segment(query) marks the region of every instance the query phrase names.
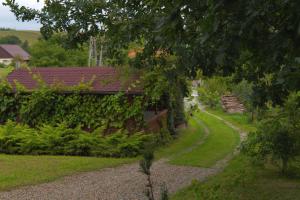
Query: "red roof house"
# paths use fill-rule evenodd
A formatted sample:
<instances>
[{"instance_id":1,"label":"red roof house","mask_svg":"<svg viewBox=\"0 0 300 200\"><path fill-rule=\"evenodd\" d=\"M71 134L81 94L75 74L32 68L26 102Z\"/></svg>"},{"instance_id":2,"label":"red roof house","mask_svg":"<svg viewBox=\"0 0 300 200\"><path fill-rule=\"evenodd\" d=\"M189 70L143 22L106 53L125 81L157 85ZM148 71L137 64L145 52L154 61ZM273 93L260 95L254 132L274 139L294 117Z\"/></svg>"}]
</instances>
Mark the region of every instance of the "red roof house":
<instances>
[{"instance_id":1,"label":"red roof house","mask_svg":"<svg viewBox=\"0 0 300 200\"><path fill-rule=\"evenodd\" d=\"M13 59L17 57L19 57L24 61L28 61L30 59L30 55L24 50L19 46L17 45L6 44L4 45L0 45L0 59Z\"/></svg>"},{"instance_id":2,"label":"red roof house","mask_svg":"<svg viewBox=\"0 0 300 200\"><path fill-rule=\"evenodd\" d=\"M39 80L42 80L47 86L61 85L67 88L78 86L82 83L89 84L90 86L88 93L103 94L111 94L119 92L124 92L128 94L141 94L143 91L139 80L140 76L137 74L131 74L127 76L122 73L120 69L109 67L42 67L36 68L22 68L16 69L7 76L7 81L11 84L13 88L16 88L16 84L20 84L30 91L37 89L39 85Z\"/></svg>"}]
</instances>

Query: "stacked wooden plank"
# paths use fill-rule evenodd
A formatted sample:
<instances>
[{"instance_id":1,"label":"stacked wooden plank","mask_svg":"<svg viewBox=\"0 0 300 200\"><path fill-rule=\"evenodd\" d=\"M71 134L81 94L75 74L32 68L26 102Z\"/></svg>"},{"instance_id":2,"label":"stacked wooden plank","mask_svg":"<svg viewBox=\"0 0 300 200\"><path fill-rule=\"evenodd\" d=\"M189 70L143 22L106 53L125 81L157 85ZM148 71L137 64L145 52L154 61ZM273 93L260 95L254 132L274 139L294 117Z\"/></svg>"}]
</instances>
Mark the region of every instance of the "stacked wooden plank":
<instances>
[{"instance_id":1,"label":"stacked wooden plank","mask_svg":"<svg viewBox=\"0 0 300 200\"><path fill-rule=\"evenodd\" d=\"M246 110L244 106L236 96L232 95L225 95L221 97L221 101L223 109L227 112L230 113L242 113L246 111Z\"/></svg>"}]
</instances>

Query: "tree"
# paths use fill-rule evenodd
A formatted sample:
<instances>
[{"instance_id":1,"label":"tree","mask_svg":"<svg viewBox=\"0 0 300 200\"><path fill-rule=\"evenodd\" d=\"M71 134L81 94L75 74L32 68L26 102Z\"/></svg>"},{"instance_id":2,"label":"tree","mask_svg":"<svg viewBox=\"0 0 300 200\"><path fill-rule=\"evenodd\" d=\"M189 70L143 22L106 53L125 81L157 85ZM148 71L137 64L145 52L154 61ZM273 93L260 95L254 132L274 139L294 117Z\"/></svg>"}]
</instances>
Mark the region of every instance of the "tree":
<instances>
[{"instance_id":1,"label":"tree","mask_svg":"<svg viewBox=\"0 0 300 200\"><path fill-rule=\"evenodd\" d=\"M151 167L153 163L154 159L154 153L152 149L146 149L144 153L143 154L143 158L140 162L139 164L140 166L140 171L147 176L147 182L146 189L145 193L148 199L149 200L155 200L154 195L154 186L153 182L151 178ZM169 198L168 196L168 192L167 188L165 184L163 184L161 188L160 199L163 200L168 200Z\"/></svg>"},{"instance_id":2,"label":"tree","mask_svg":"<svg viewBox=\"0 0 300 200\"><path fill-rule=\"evenodd\" d=\"M267 115L258 128L257 132L251 133L247 141L243 145L243 151L250 156L260 160L267 160L271 156L273 160L281 162L280 166L283 173L286 173L288 166L289 161L299 155L300 155L300 130L299 132L300 124L300 92L296 93L291 93L288 98L285 102L283 108L278 107L270 109Z\"/></svg>"},{"instance_id":3,"label":"tree","mask_svg":"<svg viewBox=\"0 0 300 200\"><path fill-rule=\"evenodd\" d=\"M31 59L29 63L30 66L41 67L47 67L52 66L56 67L71 66L87 66L88 57L87 48L83 46L83 47L76 49L66 49L63 47L63 43L60 43L59 37L55 36L48 40L40 40L31 46L30 51L31 55Z\"/></svg>"},{"instance_id":4,"label":"tree","mask_svg":"<svg viewBox=\"0 0 300 200\"><path fill-rule=\"evenodd\" d=\"M23 43L22 42L17 36L9 35L10 36L5 36L0 38L0 44L15 44L19 45Z\"/></svg>"},{"instance_id":5,"label":"tree","mask_svg":"<svg viewBox=\"0 0 300 200\"><path fill-rule=\"evenodd\" d=\"M56 32L66 32L68 40L73 44L81 43L87 41L89 36L104 35L110 38L111 42L115 44L111 48L115 51L133 41L145 40L144 49L136 61L141 67L146 63L152 63L151 59L158 51L162 50L178 57L178 70L188 77L195 76L197 69L202 68L204 75L211 75L216 73L226 75L236 72L236 82L244 79L254 83L253 91L256 95L257 105L261 105L270 100L275 104L282 104L289 91L297 91L300 87L300 61L299 57L300 49L300 35L299 31L300 7L299 1L293 0L262 1L258 0L248 1L241 0L233 1L205 0L193 1L189 0L161 1L130 1L110 0L86 1L76 0L71 2L66 0L58 1L45 1L45 7L41 11L19 6L14 0L6 0L5 5L9 6L19 20L39 20L42 25L41 31L45 38L48 38Z\"/></svg>"}]
</instances>

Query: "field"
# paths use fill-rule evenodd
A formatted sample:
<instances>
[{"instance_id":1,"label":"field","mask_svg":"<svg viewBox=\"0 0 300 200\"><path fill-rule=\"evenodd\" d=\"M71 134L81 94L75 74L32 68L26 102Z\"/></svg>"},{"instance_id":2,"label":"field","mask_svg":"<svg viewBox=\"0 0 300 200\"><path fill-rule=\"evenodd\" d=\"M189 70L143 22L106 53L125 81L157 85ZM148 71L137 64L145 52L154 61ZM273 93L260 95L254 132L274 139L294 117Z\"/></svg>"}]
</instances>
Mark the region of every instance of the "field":
<instances>
[{"instance_id":1,"label":"field","mask_svg":"<svg viewBox=\"0 0 300 200\"><path fill-rule=\"evenodd\" d=\"M12 35L19 37L22 42L25 42L23 41L27 40L29 44L30 45L37 41L41 36L40 32L38 31L30 31L14 30L7 30L9 31L0 30L0 37L2 37Z\"/></svg>"}]
</instances>

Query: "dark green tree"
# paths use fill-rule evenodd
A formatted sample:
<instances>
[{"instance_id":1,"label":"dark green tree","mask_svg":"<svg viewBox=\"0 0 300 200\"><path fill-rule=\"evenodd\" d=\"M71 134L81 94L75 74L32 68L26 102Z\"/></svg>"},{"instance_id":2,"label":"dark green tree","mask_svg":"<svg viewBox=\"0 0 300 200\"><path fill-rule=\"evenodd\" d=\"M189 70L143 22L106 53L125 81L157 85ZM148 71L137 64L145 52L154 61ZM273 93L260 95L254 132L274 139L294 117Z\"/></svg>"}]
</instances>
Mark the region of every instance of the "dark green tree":
<instances>
[{"instance_id":1,"label":"dark green tree","mask_svg":"<svg viewBox=\"0 0 300 200\"><path fill-rule=\"evenodd\" d=\"M19 45L23 43L22 42L17 36L9 35L10 36L5 36L0 38L0 44L15 44Z\"/></svg>"},{"instance_id":2,"label":"dark green tree","mask_svg":"<svg viewBox=\"0 0 300 200\"><path fill-rule=\"evenodd\" d=\"M45 40L40 40L38 41L30 47L31 59L29 63L30 66L39 67L47 67L54 66L52 67L77 66L87 66L88 58L88 51L86 46L82 46L75 49L69 49L63 45L66 45L61 41L60 36L54 35L51 39Z\"/></svg>"}]
</instances>

